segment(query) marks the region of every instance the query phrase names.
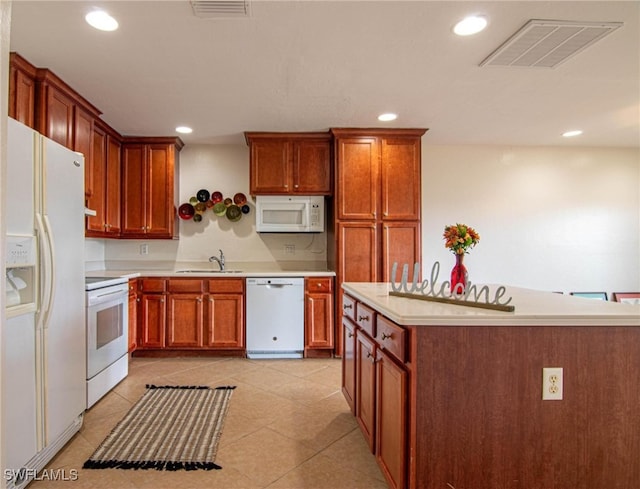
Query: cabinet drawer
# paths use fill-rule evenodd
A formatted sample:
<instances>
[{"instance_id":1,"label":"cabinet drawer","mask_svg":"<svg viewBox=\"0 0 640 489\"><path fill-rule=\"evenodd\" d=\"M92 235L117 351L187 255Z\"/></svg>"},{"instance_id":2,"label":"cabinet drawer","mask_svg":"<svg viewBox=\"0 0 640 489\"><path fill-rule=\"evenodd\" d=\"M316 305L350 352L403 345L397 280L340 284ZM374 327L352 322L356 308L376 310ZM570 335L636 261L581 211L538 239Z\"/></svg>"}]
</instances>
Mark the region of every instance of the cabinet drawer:
<instances>
[{"instance_id":1,"label":"cabinet drawer","mask_svg":"<svg viewBox=\"0 0 640 489\"><path fill-rule=\"evenodd\" d=\"M169 292L188 293L201 293L203 290L203 280L195 279L169 279L169 285L168 283Z\"/></svg>"},{"instance_id":2,"label":"cabinet drawer","mask_svg":"<svg viewBox=\"0 0 640 489\"><path fill-rule=\"evenodd\" d=\"M371 337L375 337L375 316L376 314L374 310L360 303L356 303L356 321L357 325L370 335Z\"/></svg>"},{"instance_id":3,"label":"cabinet drawer","mask_svg":"<svg viewBox=\"0 0 640 489\"><path fill-rule=\"evenodd\" d=\"M343 295L342 302L342 314L350 318L355 322L356 320L356 300L351 297L347 295Z\"/></svg>"},{"instance_id":4,"label":"cabinet drawer","mask_svg":"<svg viewBox=\"0 0 640 489\"><path fill-rule=\"evenodd\" d=\"M376 333L375 338L380 347L396 357L400 361L403 363L406 361L406 333L405 329L397 325L383 316L378 315L376 319Z\"/></svg>"},{"instance_id":5,"label":"cabinet drawer","mask_svg":"<svg viewBox=\"0 0 640 489\"><path fill-rule=\"evenodd\" d=\"M208 292L213 293L244 293L244 279L238 278L234 279L212 279L207 281Z\"/></svg>"},{"instance_id":6,"label":"cabinet drawer","mask_svg":"<svg viewBox=\"0 0 640 489\"><path fill-rule=\"evenodd\" d=\"M306 285L306 292L331 292L333 288L332 285L334 280L330 277L308 277L305 279Z\"/></svg>"},{"instance_id":7,"label":"cabinet drawer","mask_svg":"<svg viewBox=\"0 0 640 489\"><path fill-rule=\"evenodd\" d=\"M161 293L167 291L167 282L165 279L155 278L145 278L141 280L140 290L143 292L149 292L153 293L154 292Z\"/></svg>"}]
</instances>

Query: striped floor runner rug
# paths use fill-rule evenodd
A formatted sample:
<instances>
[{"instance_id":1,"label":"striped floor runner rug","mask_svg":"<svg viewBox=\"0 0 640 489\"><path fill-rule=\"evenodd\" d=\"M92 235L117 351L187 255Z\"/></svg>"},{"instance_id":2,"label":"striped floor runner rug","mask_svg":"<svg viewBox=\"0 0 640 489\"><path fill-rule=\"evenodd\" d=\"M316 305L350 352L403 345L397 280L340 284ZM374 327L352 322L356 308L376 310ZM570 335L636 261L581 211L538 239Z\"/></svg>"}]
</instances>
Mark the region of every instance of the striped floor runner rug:
<instances>
[{"instance_id":1,"label":"striped floor runner rug","mask_svg":"<svg viewBox=\"0 0 640 489\"><path fill-rule=\"evenodd\" d=\"M232 392L235 387L225 387L161 386L147 385L147 390L143 396L131 409L85 463L83 468L93 469L108 468L172 470L221 469L214 461L222 428Z\"/></svg>"}]
</instances>

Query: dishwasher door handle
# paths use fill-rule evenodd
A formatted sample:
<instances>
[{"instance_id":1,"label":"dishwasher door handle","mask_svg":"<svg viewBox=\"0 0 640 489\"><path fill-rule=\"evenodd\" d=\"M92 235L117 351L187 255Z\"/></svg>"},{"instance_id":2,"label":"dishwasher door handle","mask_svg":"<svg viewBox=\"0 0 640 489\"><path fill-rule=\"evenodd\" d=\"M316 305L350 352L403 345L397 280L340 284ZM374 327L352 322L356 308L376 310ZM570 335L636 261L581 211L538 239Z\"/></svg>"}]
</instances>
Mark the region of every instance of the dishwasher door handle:
<instances>
[{"instance_id":1,"label":"dishwasher door handle","mask_svg":"<svg viewBox=\"0 0 640 489\"><path fill-rule=\"evenodd\" d=\"M283 288L288 286L292 286L294 284L290 284L290 283L288 284L266 284L266 287L269 288Z\"/></svg>"}]
</instances>

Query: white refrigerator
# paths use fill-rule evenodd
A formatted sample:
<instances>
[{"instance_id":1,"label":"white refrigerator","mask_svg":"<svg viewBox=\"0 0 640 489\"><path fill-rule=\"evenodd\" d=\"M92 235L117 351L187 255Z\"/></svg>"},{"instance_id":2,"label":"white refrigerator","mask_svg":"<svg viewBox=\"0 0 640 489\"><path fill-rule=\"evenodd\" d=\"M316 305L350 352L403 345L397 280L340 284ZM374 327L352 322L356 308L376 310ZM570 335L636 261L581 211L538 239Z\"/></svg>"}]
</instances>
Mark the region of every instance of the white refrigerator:
<instances>
[{"instance_id":1,"label":"white refrigerator","mask_svg":"<svg viewBox=\"0 0 640 489\"><path fill-rule=\"evenodd\" d=\"M9 118L7 143L6 206L6 267L7 304L3 326L2 387L3 434L5 461L2 473L10 488L25 486L53 457L81 427L86 401L86 353L84 269L84 157L44 137L21 123Z\"/></svg>"}]
</instances>

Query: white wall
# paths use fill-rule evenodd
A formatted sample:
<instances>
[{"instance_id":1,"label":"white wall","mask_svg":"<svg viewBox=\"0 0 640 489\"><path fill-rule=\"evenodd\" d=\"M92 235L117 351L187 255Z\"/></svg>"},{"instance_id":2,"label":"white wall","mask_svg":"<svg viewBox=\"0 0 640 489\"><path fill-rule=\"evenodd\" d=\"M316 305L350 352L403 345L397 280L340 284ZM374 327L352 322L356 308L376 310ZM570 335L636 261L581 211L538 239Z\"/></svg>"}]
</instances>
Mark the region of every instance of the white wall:
<instances>
[{"instance_id":1,"label":"white wall","mask_svg":"<svg viewBox=\"0 0 640 489\"><path fill-rule=\"evenodd\" d=\"M252 211L236 222L231 222L225 217L218 217L209 210L202 221L198 223L191 220L180 220L180 239L175 241L157 240L105 240L105 256L108 261L133 260L140 266L151 265L155 261L206 262L210 256L218 254L218 248L223 250L229 263L298 261L326 263L326 234L259 234L255 232L255 205L249 194L249 150L247 146L231 145L188 145L183 148L180 155L180 203L185 203L203 187L210 192L219 191L226 197L233 197L236 192L245 193ZM143 242L149 245L149 255L140 255L140 246ZM295 254L285 253L285 244L295 246Z\"/></svg>"},{"instance_id":2,"label":"white wall","mask_svg":"<svg viewBox=\"0 0 640 489\"><path fill-rule=\"evenodd\" d=\"M423 146L423 270L430 271L433 261L440 261L443 273L449 274L455 259L444 246L442 234L445 225L461 222L474 227L481 235L480 243L464 258L472 282L509 284L545 290L564 291L640 291L640 151L629 149L469 146L431 146L426 142Z\"/></svg>"}]
</instances>

